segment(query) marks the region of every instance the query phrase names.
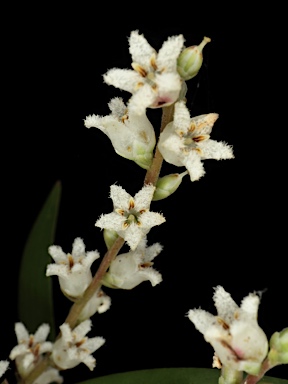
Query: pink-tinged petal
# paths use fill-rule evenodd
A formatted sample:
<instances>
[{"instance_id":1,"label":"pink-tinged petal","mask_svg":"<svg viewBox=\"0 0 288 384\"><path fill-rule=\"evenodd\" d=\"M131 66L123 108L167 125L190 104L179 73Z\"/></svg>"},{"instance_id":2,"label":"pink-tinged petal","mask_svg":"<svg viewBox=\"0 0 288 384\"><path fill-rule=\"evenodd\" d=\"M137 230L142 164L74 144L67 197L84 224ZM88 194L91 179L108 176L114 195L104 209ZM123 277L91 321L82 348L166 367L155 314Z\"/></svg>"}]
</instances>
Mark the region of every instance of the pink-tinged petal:
<instances>
[{"instance_id":1,"label":"pink-tinged petal","mask_svg":"<svg viewBox=\"0 0 288 384\"><path fill-rule=\"evenodd\" d=\"M157 96L149 107L153 108L157 108L170 105L176 101L177 101L182 86L180 76L176 73L165 73L161 74L156 74L155 79L155 83L158 85L155 91Z\"/></svg>"},{"instance_id":2,"label":"pink-tinged petal","mask_svg":"<svg viewBox=\"0 0 288 384\"><path fill-rule=\"evenodd\" d=\"M151 86L147 84L143 84L142 86L137 89L137 90L132 96L129 101L129 110L133 113L138 114L136 115L141 115L146 112L146 108L153 104L157 98L157 92L154 91Z\"/></svg>"}]
</instances>

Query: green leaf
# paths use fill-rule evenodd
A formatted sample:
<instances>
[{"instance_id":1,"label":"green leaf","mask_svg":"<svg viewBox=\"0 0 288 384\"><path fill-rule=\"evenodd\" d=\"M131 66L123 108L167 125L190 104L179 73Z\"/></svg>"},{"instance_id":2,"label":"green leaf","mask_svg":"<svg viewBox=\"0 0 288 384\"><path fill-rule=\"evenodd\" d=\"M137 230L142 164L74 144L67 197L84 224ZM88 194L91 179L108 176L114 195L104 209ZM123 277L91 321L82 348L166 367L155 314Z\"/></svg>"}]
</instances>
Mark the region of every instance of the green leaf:
<instances>
[{"instance_id":1,"label":"green leaf","mask_svg":"<svg viewBox=\"0 0 288 384\"><path fill-rule=\"evenodd\" d=\"M48 253L48 247L54 243L54 239L60 202L61 190L61 184L58 180L52 189L39 214L31 230L24 248L19 272L18 297L18 313L20 321L24 323L29 333L34 333L41 324L46 323L50 324L50 330L49 339L53 340L55 336L54 314L53 301L52 282L51 278L46 277L46 267L51 262L51 258Z\"/></svg>"},{"instance_id":2,"label":"green leaf","mask_svg":"<svg viewBox=\"0 0 288 384\"><path fill-rule=\"evenodd\" d=\"M218 381L220 373L217 369L195 368L161 368L159 369L154 369L135 371L109 375L77 383L78 384L218 384ZM283 379L273 378L267 376L260 381L259 384L287 384L288 381Z\"/></svg>"}]
</instances>

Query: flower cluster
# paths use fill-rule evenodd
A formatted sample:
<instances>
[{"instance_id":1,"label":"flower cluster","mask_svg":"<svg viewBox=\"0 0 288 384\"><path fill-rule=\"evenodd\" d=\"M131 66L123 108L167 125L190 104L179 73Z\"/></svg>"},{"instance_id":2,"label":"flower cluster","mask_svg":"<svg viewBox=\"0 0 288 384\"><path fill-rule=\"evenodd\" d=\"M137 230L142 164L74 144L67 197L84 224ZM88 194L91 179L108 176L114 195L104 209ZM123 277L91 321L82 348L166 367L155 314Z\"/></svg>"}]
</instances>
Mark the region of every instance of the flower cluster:
<instances>
[{"instance_id":1,"label":"flower cluster","mask_svg":"<svg viewBox=\"0 0 288 384\"><path fill-rule=\"evenodd\" d=\"M91 355L104 344L105 340L101 337L87 338L86 335L91 329L91 320L85 320L72 331L67 323L60 325L61 337L53 343L46 340L50 330L49 324L41 324L35 334L29 334L23 323L19 322L15 324L15 331L18 343L11 351L9 357L11 360L15 360L18 374L24 379L28 376L38 363L42 361L45 355L49 354L54 364L54 367L48 367L32 384L63 383L63 378L59 373L60 370L65 370L76 366L83 362L92 371L96 364L96 359ZM8 368L7 365L2 368Z\"/></svg>"},{"instance_id":2,"label":"flower cluster","mask_svg":"<svg viewBox=\"0 0 288 384\"><path fill-rule=\"evenodd\" d=\"M80 307L75 322L65 321L60 327L58 338L53 342L46 340L50 331L49 324L41 324L35 334L29 334L24 324L18 321L14 326L18 344L10 351L9 359L14 360L20 379L25 381L35 367L47 357L51 364L42 371L33 384L63 383L63 379L59 371L71 369L83 362L92 372L97 364L93 353L105 343L104 337L86 337L92 326L92 316L106 312L111 307L111 298L101 288L131 290L147 280L154 287L162 281L162 275L154 267L154 260L164 248L158 242L149 246L147 237L151 229L164 223L166 219L162 214L150 210L151 201L167 198L180 187L183 177L189 174L191 182L197 181L205 175L203 159L234 159L233 148L225 142L210 139L212 129L219 116L214 112L192 117L186 103L187 80L197 76L203 61L203 47L212 40L205 36L199 46L185 47L183 35L169 37L157 52L137 30L131 32L129 39L129 50L132 60L132 69L111 68L104 76L104 82L132 94L127 103L118 97L112 98L108 104L111 113L107 116L89 115L83 120L86 128L96 127L108 136L117 154L134 162L147 171L143 185L133 197L119 185L110 185L110 197L113 203L113 212L103 214L95 221L95 226L103 231L107 251L94 277L91 270L92 264L101 257L97 250L87 252L82 238L78 237L73 241L71 253L65 253L59 245L52 245L47 249L54 262L47 265L46 276L58 276L60 288L66 297ZM267 357L269 366L287 362L287 329L272 336L270 343L270 352L267 337L258 324L257 317L260 296L251 292L238 306L222 286L217 286L213 297L217 312L215 316L201 309L190 309L188 317L214 349L213 367L222 368L221 384L240 383L242 371L252 375L260 375L263 370L263 362ZM168 110L169 118L163 118L158 143L154 129L147 115L147 108ZM183 172L160 176L162 161L177 167L183 167ZM9 366L9 361L0 361L0 378ZM129 248L127 252L117 254L124 244ZM225 376L228 368L230 377Z\"/></svg>"}]
</instances>

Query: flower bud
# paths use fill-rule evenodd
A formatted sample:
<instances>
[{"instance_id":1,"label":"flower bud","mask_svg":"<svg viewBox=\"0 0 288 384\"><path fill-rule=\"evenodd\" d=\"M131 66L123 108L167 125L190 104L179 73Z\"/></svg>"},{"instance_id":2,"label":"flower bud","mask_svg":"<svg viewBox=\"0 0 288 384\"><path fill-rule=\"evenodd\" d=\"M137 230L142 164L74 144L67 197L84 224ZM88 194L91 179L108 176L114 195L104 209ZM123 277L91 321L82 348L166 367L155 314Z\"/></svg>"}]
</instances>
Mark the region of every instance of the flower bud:
<instances>
[{"instance_id":1,"label":"flower bud","mask_svg":"<svg viewBox=\"0 0 288 384\"><path fill-rule=\"evenodd\" d=\"M270 350L268 354L268 358L272 365L284 364L288 364L288 328L284 328L281 332L275 332L272 336L270 340Z\"/></svg>"},{"instance_id":2,"label":"flower bud","mask_svg":"<svg viewBox=\"0 0 288 384\"><path fill-rule=\"evenodd\" d=\"M177 65L177 70L181 77L185 80L189 80L197 75L202 65L203 61L203 56L202 51L206 44L212 40L205 36L199 46L194 45L184 49L180 54L178 58Z\"/></svg>"},{"instance_id":3,"label":"flower bud","mask_svg":"<svg viewBox=\"0 0 288 384\"><path fill-rule=\"evenodd\" d=\"M156 186L156 189L152 200L155 201L163 199L169 196L176 191L179 186L181 183L183 178L188 172L186 171L180 174L175 173L173 174L167 175L158 179Z\"/></svg>"}]
</instances>

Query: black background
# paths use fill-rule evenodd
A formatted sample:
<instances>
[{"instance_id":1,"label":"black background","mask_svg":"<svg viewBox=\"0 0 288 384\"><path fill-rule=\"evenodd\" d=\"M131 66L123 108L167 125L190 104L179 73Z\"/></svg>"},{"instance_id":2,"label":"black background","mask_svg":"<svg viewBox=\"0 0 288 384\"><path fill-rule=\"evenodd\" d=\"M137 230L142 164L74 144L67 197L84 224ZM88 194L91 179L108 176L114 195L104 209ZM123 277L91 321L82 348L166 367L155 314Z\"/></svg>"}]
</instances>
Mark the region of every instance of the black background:
<instances>
[{"instance_id":1,"label":"black background","mask_svg":"<svg viewBox=\"0 0 288 384\"><path fill-rule=\"evenodd\" d=\"M287 326L287 255L284 229L286 206L285 162L283 144L286 126L285 112L280 108L281 70L281 55L275 45L276 36L267 31L265 23L255 26L249 18L234 26L224 18L211 24L203 13L186 20L173 18L173 10L164 24L156 21L165 19L146 10L146 19L128 17L124 9L114 9L117 22L109 15L109 9L70 9L61 10L44 7L40 9L18 9L15 20L12 13L7 15L11 23L6 32L3 78L4 92L2 159L2 200L3 204L1 282L2 294L0 359L6 359L15 343L14 322L19 320L16 309L18 267L27 236L40 209L55 182L61 180L62 198L55 242L69 253L75 237L83 237L87 250L97 249L103 257L105 249L101 231L94 225L100 214L112 212L112 201L108 198L110 185L116 182L133 195L142 187L145 171L132 162L117 155L106 136L96 128L84 128L83 119L90 114L108 115L108 103L112 97L121 96L126 102L130 95L104 83L102 76L110 67L129 68L131 63L127 38L132 30L138 29L157 51L169 36L183 33L187 46L200 43L205 34L213 40L204 48L204 64L198 76L188 82L188 105L192 115L213 112L220 113L212 132L212 139L233 144L235 159L222 161L208 160L204 162L206 176L192 184L187 175L177 192L166 200L152 203L151 209L164 214L167 222L151 230L148 239L149 245L159 241L165 248L155 260L154 268L162 273L164 282L153 288L148 281L129 291L104 290L112 299L112 306L107 313L94 315L91 336L103 336L107 342L94 354L98 365L92 374L83 363L70 372L62 373L68 382L131 370L161 367L211 367L213 351L186 316L190 308L201 307L215 314L212 298L214 286L222 285L238 303L251 291L266 290L261 301L258 320L268 337ZM69 301L58 293L57 278L55 284L57 324L62 324L70 306ZM148 111L157 134L162 111ZM161 175L185 170L164 163ZM286 377L283 366L268 373L272 376ZM95 272L98 263L92 264Z\"/></svg>"}]
</instances>

